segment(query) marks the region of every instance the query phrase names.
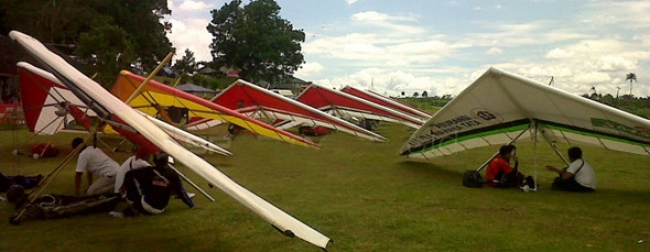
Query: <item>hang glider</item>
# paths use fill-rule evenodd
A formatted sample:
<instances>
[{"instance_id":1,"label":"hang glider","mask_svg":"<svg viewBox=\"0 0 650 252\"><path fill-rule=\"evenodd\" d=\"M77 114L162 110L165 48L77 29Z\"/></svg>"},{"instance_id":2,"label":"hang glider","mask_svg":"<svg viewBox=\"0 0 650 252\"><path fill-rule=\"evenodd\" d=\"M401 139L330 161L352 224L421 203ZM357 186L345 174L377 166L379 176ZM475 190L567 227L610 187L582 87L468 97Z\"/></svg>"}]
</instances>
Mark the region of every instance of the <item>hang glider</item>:
<instances>
[{"instance_id":1,"label":"hang glider","mask_svg":"<svg viewBox=\"0 0 650 252\"><path fill-rule=\"evenodd\" d=\"M20 76L21 94L25 112L26 122L30 131L39 134L52 135L64 129L66 125L74 121L80 122L86 131L90 131L91 122L91 118L96 118L96 113L90 109L53 75L50 73L25 62L19 62L17 65L19 69ZM189 133L176 128L166 123L150 118L157 125L165 130L178 141L202 148L209 151L228 156L233 154L217 145ZM116 122L111 122L119 127L126 127ZM105 133L118 133L108 129ZM132 134L129 131L121 133L128 134ZM145 142L146 147L152 145ZM153 151L158 151L155 147Z\"/></svg>"},{"instance_id":2,"label":"hang glider","mask_svg":"<svg viewBox=\"0 0 650 252\"><path fill-rule=\"evenodd\" d=\"M403 103L399 101L386 97L375 92L358 89L350 86L347 86L340 90L342 92L364 99L383 106L389 108L405 113L413 117L421 119L425 121L431 118L432 114L425 111Z\"/></svg>"},{"instance_id":3,"label":"hang glider","mask_svg":"<svg viewBox=\"0 0 650 252\"><path fill-rule=\"evenodd\" d=\"M373 132L369 131L309 106L278 94L243 80L238 80L217 95L210 101L225 107L256 118L263 118L273 121L279 120L285 122L281 127L285 128L301 125L306 125L312 127L319 126L337 130L374 141L387 141L385 138Z\"/></svg>"},{"instance_id":4,"label":"hang glider","mask_svg":"<svg viewBox=\"0 0 650 252\"><path fill-rule=\"evenodd\" d=\"M51 74L24 62L18 62L18 69L22 104L26 123L30 132L33 132L38 135L53 135L62 130L71 123L76 121L87 130L89 130L91 121L90 117L96 117L95 111L90 110Z\"/></svg>"},{"instance_id":5,"label":"hang glider","mask_svg":"<svg viewBox=\"0 0 650 252\"><path fill-rule=\"evenodd\" d=\"M570 144L590 144L613 150L645 155L650 155L650 121L623 111L566 92L520 76L505 72L495 67L491 68L440 110L416 132L410 138L401 148L400 154L410 157L428 159L482 146L506 144L516 140L529 131L536 140L538 132L548 143L562 142Z\"/></svg>"},{"instance_id":6,"label":"hang glider","mask_svg":"<svg viewBox=\"0 0 650 252\"><path fill-rule=\"evenodd\" d=\"M235 124L256 134L289 143L309 147L319 148L318 145L301 137L285 131L277 129L270 125L204 99L155 81L151 80L134 99L130 102L130 106L147 114L152 116L161 117L167 121L171 121L182 124L190 122L184 127L188 129L197 128L201 128L196 125L195 121L202 119L211 119L213 124L218 124L222 122L227 122ZM145 78L123 70L118 77L112 89L112 93L123 101L127 100L145 80Z\"/></svg>"},{"instance_id":7,"label":"hang glider","mask_svg":"<svg viewBox=\"0 0 650 252\"><path fill-rule=\"evenodd\" d=\"M9 36L15 40L49 70L85 104L96 112L97 116L103 120L114 121L119 117L126 125L130 126L135 133L145 138L163 151L171 155L178 161L201 176L270 223L282 233L291 237L298 237L321 248L325 249L330 239L317 231L284 212L236 183L207 162L177 143L172 137L128 105L105 90L98 84L71 66L60 57L50 51L39 41L27 35L13 30Z\"/></svg>"},{"instance_id":8,"label":"hang glider","mask_svg":"<svg viewBox=\"0 0 650 252\"><path fill-rule=\"evenodd\" d=\"M352 95L331 89L325 88L316 84L312 84L303 91L296 99L298 101L320 110L328 112L344 119L358 118L398 123L413 128L417 129L423 124L424 120L417 118L411 116L366 100L356 97Z\"/></svg>"}]
</instances>

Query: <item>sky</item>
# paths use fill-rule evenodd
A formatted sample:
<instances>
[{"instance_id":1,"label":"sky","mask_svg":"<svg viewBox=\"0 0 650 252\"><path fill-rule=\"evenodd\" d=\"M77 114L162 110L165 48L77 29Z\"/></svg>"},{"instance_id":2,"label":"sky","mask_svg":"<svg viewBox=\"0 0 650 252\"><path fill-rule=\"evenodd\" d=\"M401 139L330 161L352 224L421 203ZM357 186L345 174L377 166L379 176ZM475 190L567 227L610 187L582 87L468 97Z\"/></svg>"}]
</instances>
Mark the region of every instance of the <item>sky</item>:
<instances>
[{"instance_id":1,"label":"sky","mask_svg":"<svg viewBox=\"0 0 650 252\"><path fill-rule=\"evenodd\" d=\"M492 66L547 84L553 79L552 86L577 95L596 93L617 95L631 94L637 97L650 97L650 1L542 0L471 1L455 0L275 0L281 8L280 16L305 32L306 39L301 48L306 61L294 76L320 85L339 89L348 85L397 97L403 92L408 96L426 91L429 96L457 95ZM205 28L211 19L210 11L221 8L228 0L167 0L172 13L166 20L172 23L172 32L168 36L177 50L176 58L181 58L186 48L194 52L197 60L211 61L209 45L212 37ZM628 73L635 73L638 81L631 83L625 80Z\"/></svg>"}]
</instances>

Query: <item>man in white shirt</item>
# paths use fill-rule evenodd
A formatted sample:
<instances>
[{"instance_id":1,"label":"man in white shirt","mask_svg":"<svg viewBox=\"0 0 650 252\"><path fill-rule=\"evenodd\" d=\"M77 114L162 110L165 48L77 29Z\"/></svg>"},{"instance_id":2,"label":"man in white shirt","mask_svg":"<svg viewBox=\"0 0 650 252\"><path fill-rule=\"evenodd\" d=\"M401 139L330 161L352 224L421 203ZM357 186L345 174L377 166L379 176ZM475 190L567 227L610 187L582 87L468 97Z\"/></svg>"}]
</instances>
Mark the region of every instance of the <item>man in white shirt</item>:
<instances>
[{"instance_id":1,"label":"man in white shirt","mask_svg":"<svg viewBox=\"0 0 650 252\"><path fill-rule=\"evenodd\" d=\"M553 171L559 174L559 177L554 180L553 184L553 188L556 189L568 191L583 192L591 192L595 191L597 181L593 167L582 158L582 150L577 147L573 147L568 150L568 154L571 164L565 169L559 169L549 165L546 166L547 170Z\"/></svg>"},{"instance_id":2,"label":"man in white shirt","mask_svg":"<svg viewBox=\"0 0 650 252\"><path fill-rule=\"evenodd\" d=\"M81 150L77 161L75 179L75 196L81 196L80 189L83 172L87 172L88 190L85 192L89 195L105 194L114 192L115 178L119 167L118 163L109 157L98 148L92 146L90 147L84 145ZM81 138L75 138L72 142L73 149L76 149L79 145L84 144L84 140ZM93 183L93 175L98 177Z\"/></svg>"},{"instance_id":3,"label":"man in white shirt","mask_svg":"<svg viewBox=\"0 0 650 252\"><path fill-rule=\"evenodd\" d=\"M146 161L149 160L151 155L148 151L143 148L138 148L138 152L134 155L126 159L120 167L116 175L115 184L115 188L114 193L120 193L120 189L124 182L124 176L128 171L140 168L153 166Z\"/></svg>"}]
</instances>

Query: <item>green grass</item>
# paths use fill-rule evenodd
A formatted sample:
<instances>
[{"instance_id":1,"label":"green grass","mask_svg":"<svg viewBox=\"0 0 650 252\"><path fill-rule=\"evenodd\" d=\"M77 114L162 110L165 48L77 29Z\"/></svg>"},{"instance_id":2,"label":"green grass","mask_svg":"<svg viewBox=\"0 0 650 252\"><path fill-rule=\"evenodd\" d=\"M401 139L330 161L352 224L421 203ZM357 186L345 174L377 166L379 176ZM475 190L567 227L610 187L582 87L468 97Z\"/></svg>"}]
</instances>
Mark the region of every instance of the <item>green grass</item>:
<instances>
[{"instance_id":1,"label":"green grass","mask_svg":"<svg viewBox=\"0 0 650 252\"><path fill-rule=\"evenodd\" d=\"M215 155L203 156L240 184L335 240L328 247L330 251L649 251L648 244L638 240L650 241L650 178L650 157L622 153L584 146L585 158L595 167L598 178L598 192L591 194L576 194L550 191L550 183L555 175L542 169L545 164L561 165L560 159L544 144L538 144L536 153L538 180L543 188L534 193L488 188L472 189L461 186L462 172L476 168L497 150L497 146L476 149L428 161L410 160L397 155L400 146L413 132L398 125L383 124L377 131L391 140L387 143L374 143L342 133L337 133L316 139L324 147L320 150L304 148L246 135L239 135L228 147L236 155L228 158ZM316 247L298 239L290 239L278 233L267 223L220 191L206 188L218 201L213 203L197 195L196 202L202 209L190 210L178 200L174 200L163 215L118 219L100 214L45 221L35 220L12 226L6 221L1 223L0 251L317 251ZM0 136L5 140L0 145L0 158L6 162L0 171L10 174L46 174L70 151L69 142L76 134L58 134L54 140L64 154L57 158L34 160L27 156L14 156L10 154L15 146L32 136L26 131L1 131ZM72 194L73 164L69 164L47 191L53 193ZM535 156L532 143L519 143L518 150L523 171L532 174ZM179 169L200 185L207 183L180 164ZM8 218L14 211L7 203L0 203L0 215ZM131 154L127 153L112 153L113 157L120 162ZM40 137L31 142L47 142L48 138ZM113 144L119 140L103 137ZM568 146L559 146L564 152Z\"/></svg>"}]
</instances>

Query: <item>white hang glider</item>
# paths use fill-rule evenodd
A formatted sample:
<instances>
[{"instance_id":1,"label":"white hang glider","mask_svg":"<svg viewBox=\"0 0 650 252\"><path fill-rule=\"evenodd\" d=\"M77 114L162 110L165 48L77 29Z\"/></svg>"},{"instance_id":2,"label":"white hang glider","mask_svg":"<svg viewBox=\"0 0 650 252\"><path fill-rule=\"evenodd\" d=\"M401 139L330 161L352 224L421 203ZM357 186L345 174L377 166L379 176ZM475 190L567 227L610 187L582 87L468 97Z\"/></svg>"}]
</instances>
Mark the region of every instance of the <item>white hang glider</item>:
<instances>
[{"instance_id":1,"label":"white hang glider","mask_svg":"<svg viewBox=\"0 0 650 252\"><path fill-rule=\"evenodd\" d=\"M520 76L508 73L496 68L491 68L439 111L405 142L399 153L408 157L428 159L482 146L507 144L515 141L528 131L535 141L539 133L559 154L553 143L560 142L571 144L587 144L599 146L607 149L645 155L650 155L650 121L623 111L589 100Z\"/></svg>"},{"instance_id":2,"label":"white hang glider","mask_svg":"<svg viewBox=\"0 0 650 252\"><path fill-rule=\"evenodd\" d=\"M145 138L163 151L170 154L177 160L201 176L270 223L285 235L292 237L297 237L324 249L331 240L327 237L259 197L233 181L210 164L176 142L172 137L141 114L108 92L95 82L71 66L60 57L50 51L39 41L27 35L13 30L9 36L16 41L48 70L51 72L85 104L90 108L95 111L98 117L106 121L114 121L119 118L139 135Z\"/></svg>"}]
</instances>

